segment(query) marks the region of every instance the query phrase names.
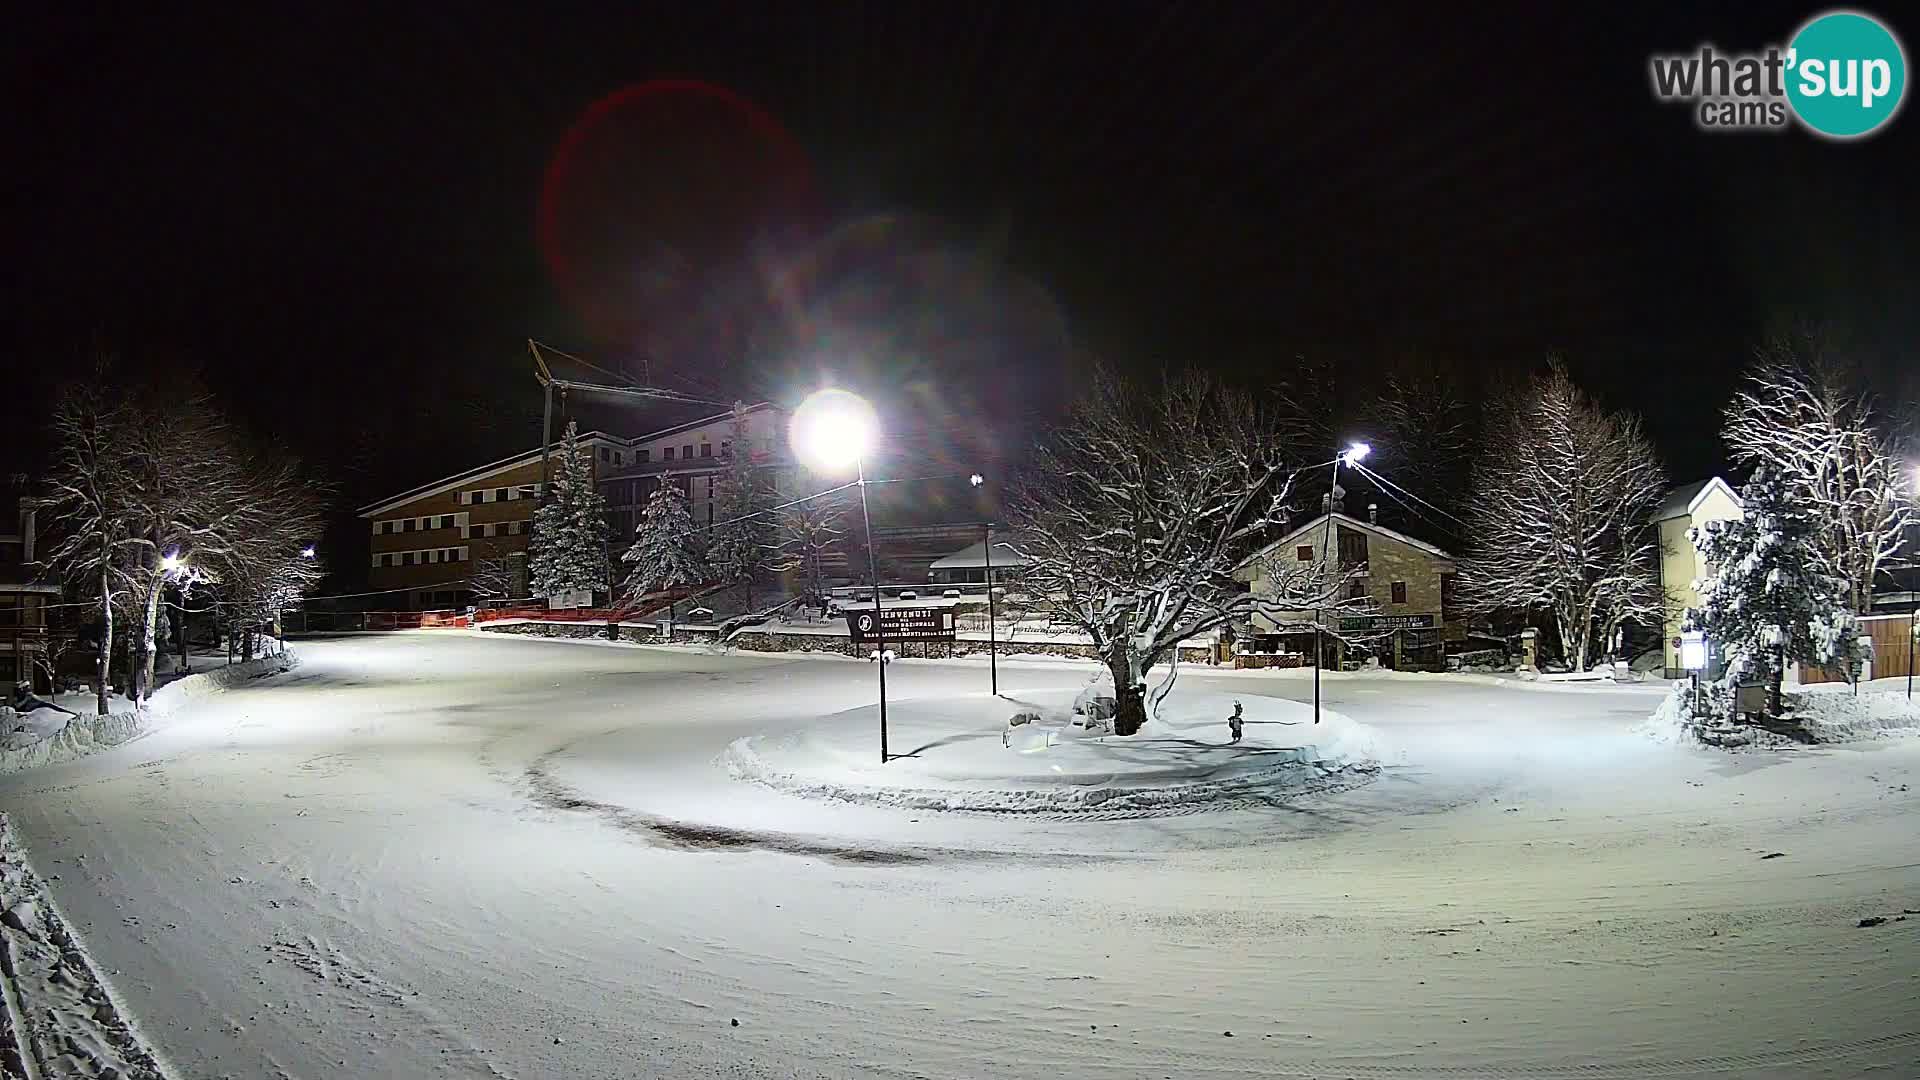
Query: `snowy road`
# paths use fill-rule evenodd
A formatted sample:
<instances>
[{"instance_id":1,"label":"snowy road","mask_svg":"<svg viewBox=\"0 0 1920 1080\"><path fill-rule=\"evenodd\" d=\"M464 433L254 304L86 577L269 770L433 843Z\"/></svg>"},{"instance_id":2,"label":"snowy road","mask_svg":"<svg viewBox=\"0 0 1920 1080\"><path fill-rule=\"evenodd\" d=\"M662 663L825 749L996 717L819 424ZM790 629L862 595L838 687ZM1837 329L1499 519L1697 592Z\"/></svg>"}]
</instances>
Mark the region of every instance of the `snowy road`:
<instances>
[{"instance_id":1,"label":"snowy road","mask_svg":"<svg viewBox=\"0 0 1920 1080\"><path fill-rule=\"evenodd\" d=\"M1920 746L1913 741L1740 759L1656 746L1627 732L1656 700L1642 691L1561 692L1378 677L1329 681L1328 702L1403 746L1407 757L1368 788L1291 804L1180 817L1108 821L924 815L800 802L727 779L713 761L728 741L870 702L873 668L857 662L741 657L428 632L304 643L301 668L211 700L140 742L81 761L0 779L0 798L38 871L140 1030L178 1077L1209 1077L1904 1076L1920 1068L1920 918L1859 929L1860 918L1920 908ZM888 680L900 698L979 691L979 666L900 663ZM1311 684L1278 676L1194 676L1211 691L1306 698ZM1003 689L1076 686L1089 668L1007 665Z\"/></svg>"}]
</instances>

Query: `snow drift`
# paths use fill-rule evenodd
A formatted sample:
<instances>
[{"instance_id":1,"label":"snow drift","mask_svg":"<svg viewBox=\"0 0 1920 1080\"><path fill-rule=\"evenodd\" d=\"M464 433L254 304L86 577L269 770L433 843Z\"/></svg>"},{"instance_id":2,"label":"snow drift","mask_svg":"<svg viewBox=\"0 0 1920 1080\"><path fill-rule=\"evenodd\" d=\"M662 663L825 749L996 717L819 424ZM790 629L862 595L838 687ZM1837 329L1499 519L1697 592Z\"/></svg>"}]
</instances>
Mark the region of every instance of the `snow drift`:
<instances>
[{"instance_id":1,"label":"snow drift","mask_svg":"<svg viewBox=\"0 0 1920 1080\"><path fill-rule=\"evenodd\" d=\"M75 716L44 709L22 716L9 707L0 706L0 774L79 758L126 743L144 733L159 718L183 706L260 677L285 670L298 663L296 654L290 652L280 656L267 657L182 677L156 690L144 707L105 714L85 713Z\"/></svg>"},{"instance_id":2,"label":"snow drift","mask_svg":"<svg viewBox=\"0 0 1920 1080\"><path fill-rule=\"evenodd\" d=\"M1063 690L998 697L983 695L889 703L890 762L878 760L876 709L864 708L830 716L804 731L736 739L721 757L732 776L799 796L906 809L999 813L1104 814L1183 813L1255 799L1268 800L1360 785L1376 776L1381 749L1371 730L1338 713L1324 711L1317 727L1307 706L1255 696L1245 699L1245 736L1232 743L1226 721L1236 700L1225 695L1175 692L1136 736L1115 737L1099 717L1073 711L1075 692Z\"/></svg>"},{"instance_id":3,"label":"snow drift","mask_svg":"<svg viewBox=\"0 0 1920 1080\"><path fill-rule=\"evenodd\" d=\"M1788 721L1818 745L1896 736L1920 735L1920 700L1910 701L1900 689L1864 684L1857 693L1847 684L1826 684L1787 691L1782 695ZM1791 746L1803 742L1786 734L1752 725L1719 725L1710 717L1692 715L1688 708L1689 684L1678 681L1652 716L1639 729L1655 741L1672 744L1691 744L1722 748Z\"/></svg>"}]
</instances>

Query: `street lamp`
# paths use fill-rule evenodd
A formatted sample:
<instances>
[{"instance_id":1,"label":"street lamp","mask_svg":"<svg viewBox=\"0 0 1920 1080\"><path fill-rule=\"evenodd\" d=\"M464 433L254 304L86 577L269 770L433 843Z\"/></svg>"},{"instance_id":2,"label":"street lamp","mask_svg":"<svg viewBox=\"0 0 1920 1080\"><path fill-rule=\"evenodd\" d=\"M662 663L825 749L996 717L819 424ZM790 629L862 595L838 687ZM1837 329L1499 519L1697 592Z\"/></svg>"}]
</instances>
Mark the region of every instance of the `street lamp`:
<instances>
[{"instance_id":1,"label":"street lamp","mask_svg":"<svg viewBox=\"0 0 1920 1080\"><path fill-rule=\"evenodd\" d=\"M179 573L185 569L186 559L175 549L163 553L160 562L160 573L170 575Z\"/></svg>"},{"instance_id":2,"label":"street lamp","mask_svg":"<svg viewBox=\"0 0 1920 1080\"><path fill-rule=\"evenodd\" d=\"M843 471L850 466L854 468L860 492L862 516L872 582L873 616L879 691L880 754L883 765L888 761L886 682L887 658L881 610L881 596L864 473L864 458L877 439L879 424L872 406L857 394L829 387L810 394L795 410L789 428L790 443L797 459L810 466L829 471Z\"/></svg>"},{"instance_id":3,"label":"street lamp","mask_svg":"<svg viewBox=\"0 0 1920 1080\"><path fill-rule=\"evenodd\" d=\"M992 524L989 520L983 527L983 552L985 563L985 582L988 604L988 615L990 671L990 692L997 697L997 634L996 621L997 615L992 574L993 568L991 552L993 544L992 537ZM978 488L984 483L984 476L975 472L968 480L973 487Z\"/></svg>"},{"instance_id":4,"label":"street lamp","mask_svg":"<svg viewBox=\"0 0 1920 1080\"><path fill-rule=\"evenodd\" d=\"M300 552L301 557L312 559L316 557L316 548L312 545L307 545Z\"/></svg>"}]
</instances>

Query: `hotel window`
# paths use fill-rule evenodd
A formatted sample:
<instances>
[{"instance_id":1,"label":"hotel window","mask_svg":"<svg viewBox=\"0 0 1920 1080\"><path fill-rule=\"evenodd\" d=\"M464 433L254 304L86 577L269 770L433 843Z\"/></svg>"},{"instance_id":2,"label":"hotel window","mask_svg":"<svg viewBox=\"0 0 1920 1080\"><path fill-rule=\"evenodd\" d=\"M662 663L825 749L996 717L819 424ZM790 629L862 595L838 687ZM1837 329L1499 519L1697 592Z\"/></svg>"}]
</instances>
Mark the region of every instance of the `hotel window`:
<instances>
[{"instance_id":1,"label":"hotel window","mask_svg":"<svg viewBox=\"0 0 1920 1080\"><path fill-rule=\"evenodd\" d=\"M682 457L685 459L693 459L693 444L685 444L682 448Z\"/></svg>"},{"instance_id":2,"label":"hotel window","mask_svg":"<svg viewBox=\"0 0 1920 1080\"><path fill-rule=\"evenodd\" d=\"M614 462L616 466L623 465L624 463L624 455L623 451L616 450L614 453Z\"/></svg>"},{"instance_id":3,"label":"hotel window","mask_svg":"<svg viewBox=\"0 0 1920 1080\"><path fill-rule=\"evenodd\" d=\"M1391 583L1391 601L1395 604L1407 604L1407 583L1403 581L1396 581Z\"/></svg>"},{"instance_id":4,"label":"hotel window","mask_svg":"<svg viewBox=\"0 0 1920 1080\"><path fill-rule=\"evenodd\" d=\"M664 449L664 460L670 461L675 460L675 447L669 446Z\"/></svg>"},{"instance_id":5,"label":"hotel window","mask_svg":"<svg viewBox=\"0 0 1920 1080\"><path fill-rule=\"evenodd\" d=\"M1300 562L1312 562L1314 559L1314 549L1312 545L1301 545L1296 548L1296 559Z\"/></svg>"},{"instance_id":6,"label":"hotel window","mask_svg":"<svg viewBox=\"0 0 1920 1080\"><path fill-rule=\"evenodd\" d=\"M1355 579L1348 582L1346 593L1347 599L1365 599L1367 595L1367 583L1363 580Z\"/></svg>"},{"instance_id":7,"label":"hotel window","mask_svg":"<svg viewBox=\"0 0 1920 1080\"><path fill-rule=\"evenodd\" d=\"M700 446L700 456L703 458L712 458L712 445L708 443L702 443Z\"/></svg>"},{"instance_id":8,"label":"hotel window","mask_svg":"<svg viewBox=\"0 0 1920 1080\"><path fill-rule=\"evenodd\" d=\"M650 449L643 448L636 451L635 463L646 463L650 461Z\"/></svg>"},{"instance_id":9,"label":"hotel window","mask_svg":"<svg viewBox=\"0 0 1920 1080\"><path fill-rule=\"evenodd\" d=\"M510 489L505 487L494 488L494 502L505 501L510 497L509 493Z\"/></svg>"}]
</instances>

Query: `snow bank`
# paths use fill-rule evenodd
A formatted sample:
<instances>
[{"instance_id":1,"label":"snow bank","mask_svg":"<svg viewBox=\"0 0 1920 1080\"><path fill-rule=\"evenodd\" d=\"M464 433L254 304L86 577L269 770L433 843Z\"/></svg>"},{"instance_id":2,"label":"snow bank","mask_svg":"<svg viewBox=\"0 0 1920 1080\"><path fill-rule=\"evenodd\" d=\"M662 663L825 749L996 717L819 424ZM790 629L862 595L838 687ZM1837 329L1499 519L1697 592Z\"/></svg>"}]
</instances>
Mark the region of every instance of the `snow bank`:
<instances>
[{"instance_id":1,"label":"snow bank","mask_svg":"<svg viewBox=\"0 0 1920 1080\"><path fill-rule=\"evenodd\" d=\"M1857 695L1850 685L1832 684L1785 692L1783 696L1788 719L1816 744L1830 744L1877 738L1920 735L1920 699L1909 701L1902 690L1864 686ZM1718 748L1758 747L1769 748L1798 745L1806 741L1753 725L1714 725L1690 714L1687 703L1691 690L1687 683L1677 682L1652 716L1637 729L1645 736L1664 744L1703 745Z\"/></svg>"},{"instance_id":2,"label":"snow bank","mask_svg":"<svg viewBox=\"0 0 1920 1080\"><path fill-rule=\"evenodd\" d=\"M117 1077L127 1080L164 1080L166 1072L129 1023L93 964L47 895L46 885L31 868L6 816L0 814L0 986L5 1007L0 1013L0 1039L5 1075Z\"/></svg>"},{"instance_id":3,"label":"snow bank","mask_svg":"<svg viewBox=\"0 0 1920 1080\"><path fill-rule=\"evenodd\" d=\"M1139 815L1188 812L1255 799L1270 800L1365 783L1375 777L1382 750L1371 730L1340 714L1324 711L1317 727L1307 706L1277 699L1246 698L1245 733L1240 743L1231 743L1226 719L1235 701L1226 695L1175 692L1139 734L1120 738L1072 711L1073 689L996 697L985 695L889 703L890 762L878 761L876 709L864 708L831 716L803 731L739 739L721 757L732 776L805 797L917 810L1084 815ZM1007 720L1024 712L1031 720L1011 727Z\"/></svg>"},{"instance_id":4,"label":"snow bank","mask_svg":"<svg viewBox=\"0 0 1920 1080\"><path fill-rule=\"evenodd\" d=\"M0 774L76 759L130 741L146 731L158 719L175 710L255 679L280 672L298 664L296 653L283 654L185 676L156 690L145 707L105 714L89 713L72 716L42 708L24 716L0 705Z\"/></svg>"}]
</instances>

